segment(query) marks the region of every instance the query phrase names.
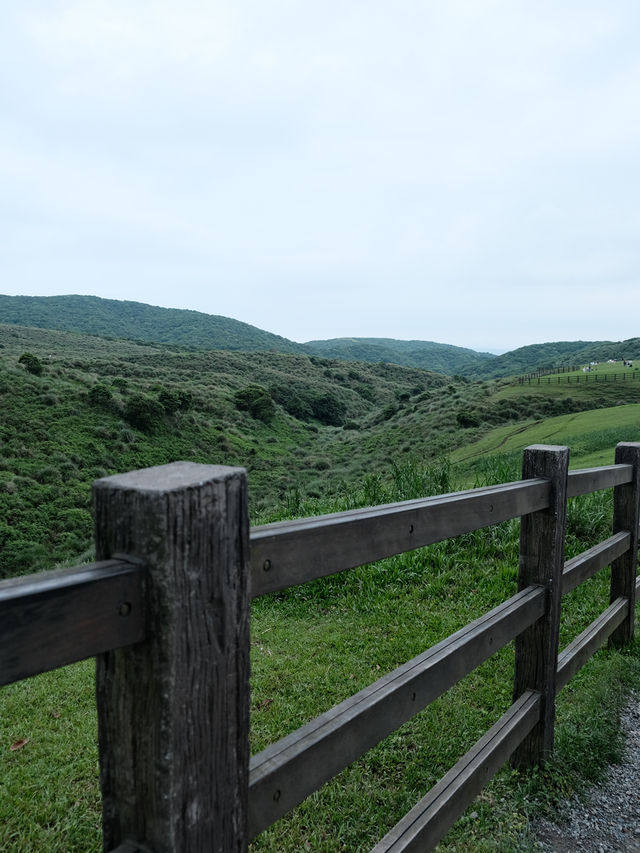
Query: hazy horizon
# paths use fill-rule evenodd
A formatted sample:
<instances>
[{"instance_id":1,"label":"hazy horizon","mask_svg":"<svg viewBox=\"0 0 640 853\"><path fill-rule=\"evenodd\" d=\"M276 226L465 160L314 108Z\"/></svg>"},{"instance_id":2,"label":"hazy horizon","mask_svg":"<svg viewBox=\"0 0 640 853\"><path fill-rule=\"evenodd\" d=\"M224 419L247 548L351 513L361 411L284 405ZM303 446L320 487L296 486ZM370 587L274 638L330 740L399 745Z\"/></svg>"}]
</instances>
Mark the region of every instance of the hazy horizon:
<instances>
[{"instance_id":1,"label":"hazy horizon","mask_svg":"<svg viewBox=\"0 0 640 853\"><path fill-rule=\"evenodd\" d=\"M237 318L294 341L353 336L442 341L480 351L509 351L536 341L627 339L637 334L640 255L638 244L640 181L640 6L630 0L604 5L598 2L517 4L502 0L453 0L441 5L413 0L394 6L375 0L314 4L219 0L24 0L3 10L0 104L2 270L5 292L32 296L81 292Z\"/></svg>"}]
</instances>

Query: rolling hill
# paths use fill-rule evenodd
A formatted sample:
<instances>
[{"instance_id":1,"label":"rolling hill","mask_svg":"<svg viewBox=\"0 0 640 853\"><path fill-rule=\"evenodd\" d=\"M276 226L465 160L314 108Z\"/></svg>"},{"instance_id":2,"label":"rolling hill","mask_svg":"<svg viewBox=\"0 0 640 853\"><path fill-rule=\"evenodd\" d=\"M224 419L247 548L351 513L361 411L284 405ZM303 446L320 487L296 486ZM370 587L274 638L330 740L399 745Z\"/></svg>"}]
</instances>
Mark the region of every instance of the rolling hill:
<instances>
[{"instance_id":1,"label":"rolling hill","mask_svg":"<svg viewBox=\"0 0 640 853\"><path fill-rule=\"evenodd\" d=\"M335 339L310 341L304 344L306 350L326 357L355 361L396 363L405 366L418 367L447 374L464 374L471 368L480 368L484 363L491 361L497 357L490 353L480 353L471 349L427 341L413 340L409 341L384 338L339 338Z\"/></svg>"},{"instance_id":2,"label":"rolling hill","mask_svg":"<svg viewBox=\"0 0 640 853\"><path fill-rule=\"evenodd\" d=\"M123 301L78 295L40 297L0 295L0 322L100 336L110 339L123 339L169 345L184 349L250 351L272 351L301 353L305 350L298 344L234 319L188 310L163 308L130 301Z\"/></svg>"},{"instance_id":3,"label":"rolling hill","mask_svg":"<svg viewBox=\"0 0 640 853\"><path fill-rule=\"evenodd\" d=\"M350 361L383 362L431 370L447 374L462 373L466 365L493 358L490 354L433 342L367 338L309 342L300 344L234 319L188 310L162 308L135 302L76 295L41 297L0 295L0 322L9 324L82 333L114 339L142 341L187 349L207 350L256 351L307 354Z\"/></svg>"},{"instance_id":4,"label":"rolling hill","mask_svg":"<svg viewBox=\"0 0 640 853\"><path fill-rule=\"evenodd\" d=\"M274 352L312 355L346 361L395 364L481 380L511 376L549 368L610 359L640 359L640 337L624 341L580 341L533 344L499 355L436 342L385 338L342 338L298 343L234 319L190 310L161 308L137 302L76 295L42 297L0 295L0 323L89 334L113 340L120 339L164 345L185 350L217 350L241 352Z\"/></svg>"}]
</instances>

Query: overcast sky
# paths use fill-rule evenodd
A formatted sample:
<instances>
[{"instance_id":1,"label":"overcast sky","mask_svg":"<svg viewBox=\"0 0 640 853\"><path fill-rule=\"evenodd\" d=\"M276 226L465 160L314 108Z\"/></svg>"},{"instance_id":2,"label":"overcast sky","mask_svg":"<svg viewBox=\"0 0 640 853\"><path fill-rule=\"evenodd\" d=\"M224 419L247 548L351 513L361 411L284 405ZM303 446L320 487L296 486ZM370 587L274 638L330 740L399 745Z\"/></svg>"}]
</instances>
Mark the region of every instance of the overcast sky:
<instances>
[{"instance_id":1,"label":"overcast sky","mask_svg":"<svg viewBox=\"0 0 640 853\"><path fill-rule=\"evenodd\" d=\"M12 295L90 294L229 316L298 341L347 335L430 340L494 352L554 340L619 340L640 335L640 4L635 0L321 0L1 0L0 171L0 292Z\"/></svg>"}]
</instances>

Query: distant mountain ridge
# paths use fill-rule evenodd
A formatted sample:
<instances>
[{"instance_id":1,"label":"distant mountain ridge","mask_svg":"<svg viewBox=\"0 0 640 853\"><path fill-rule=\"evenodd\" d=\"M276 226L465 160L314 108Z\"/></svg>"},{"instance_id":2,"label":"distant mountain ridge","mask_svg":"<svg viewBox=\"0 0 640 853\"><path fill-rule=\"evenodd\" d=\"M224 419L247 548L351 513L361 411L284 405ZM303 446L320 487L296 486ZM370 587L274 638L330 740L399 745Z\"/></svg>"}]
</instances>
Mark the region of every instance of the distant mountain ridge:
<instances>
[{"instance_id":1,"label":"distant mountain ridge","mask_svg":"<svg viewBox=\"0 0 640 853\"><path fill-rule=\"evenodd\" d=\"M373 362L387 362L449 374L457 373L462 366L494 356L459 347L433 342L367 338L336 339L329 341L314 341L301 344L233 319L184 309L168 309L131 301L124 301L77 295L40 297L0 295L0 322L154 343L200 350L211 349L241 351L278 351L282 353L316 355L328 358Z\"/></svg>"},{"instance_id":2,"label":"distant mountain ridge","mask_svg":"<svg viewBox=\"0 0 640 853\"><path fill-rule=\"evenodd\" d=\"M76 332L110 338L121 338L198 349L221 349L241 351L260 351L276 349L281 352L300 353L304 351L301 346L287 339L234 319L183 309L169 309L132 301L120 301L92 296L74 295L40 297L0 295L0 322L42 328Z\"/></svg>"},{"instance_id":3,"label":"distant mountain ridge","mask_svg":"<svg viewBox=\"0 0 640 853\"><path fill-rule=\"evenodd\" d=\"M499 355L428 341L408 341L385 338L342 338L298 343L235 319L184 309L169 309L132 301L123 301L83 295L47 296L0 296L0 323L90 334L113 339L124 339L195 350L272 351L293 354L303 354L350 361L385 362L420 368L450 375L457 374L476 379L488 379L522 374L540 369L612 358L640 359L640 337L621 342L601 341L582 341L533 344Z\"/></svg>"},{"instance_id":4,"label":"distant mountain ridge","mask_svg":"<svg viewBox=\"0 0 640 853\"><path fill-rule=\"evenodd\" d=\"M385 338L339 338L326 340L316 340L308 342L304 345L307 349L325 357L347 360L375 362L379 361L392 362L405 366L418 367L448 374L464 374L468 368L496 358L495 354L478 352L471 349L427 341L413 340L409 341Z\"/></svg>"}]
</instances>

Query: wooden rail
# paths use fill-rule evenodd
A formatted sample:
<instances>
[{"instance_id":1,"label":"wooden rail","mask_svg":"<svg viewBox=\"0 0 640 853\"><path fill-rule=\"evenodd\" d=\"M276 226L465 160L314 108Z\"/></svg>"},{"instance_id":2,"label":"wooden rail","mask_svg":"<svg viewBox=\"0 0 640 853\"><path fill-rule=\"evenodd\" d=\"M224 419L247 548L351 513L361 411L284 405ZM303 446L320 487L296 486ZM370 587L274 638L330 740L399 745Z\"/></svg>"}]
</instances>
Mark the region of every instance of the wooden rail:
<instances>
[{"instance_id":1,"label":"wooden rail","mask_svg":"<svg viewBox=\"0 0 640 853\"><path fill-rule=\"evenodd\" d=\"M554 381L550 376L557 371L539 372L519 377L518 384L561 384L562 382L579 384L583 382L601 382L635 381L639 376L637 368L623 368L623 373L611 372L605 370L600 373L596 370L579 372L582 368L576 367L569 367L564 372L570 375L557 375Z\"/></svg>"},{"instance_id":2,"label":"wooden rail","mask_svg":"<svg viewBox=\"0 0 640 853\"><path fill-rule=\"evenodd\" d=\"M246 474L242 469L181 463L105 478L94 485L97 564L0 582L0 685L97 654L97 687L104 846L115 853L164 853L168 851L246 851L250 840L513 639L516 650L514 704L488 732L374 848L374 853L431 850L506 759L524 767L544 761L553 748L555 695L604 642L627 643L634 629L640 486L640 444L621 443L616 450L616 465L568 472L568 448L535 446L525 449L521 482L248 529ZM249 757L249 599L516 517L522 518L518 592L507 601L253 757ZM567 498L606 488L614 488L613 533L608 539L566 562L563 557ZM610 604L565 650L558 652L561 598L608 564L612 564Z\"/></svg>"}]
</instances>

